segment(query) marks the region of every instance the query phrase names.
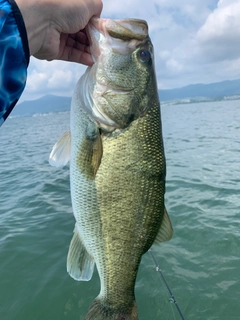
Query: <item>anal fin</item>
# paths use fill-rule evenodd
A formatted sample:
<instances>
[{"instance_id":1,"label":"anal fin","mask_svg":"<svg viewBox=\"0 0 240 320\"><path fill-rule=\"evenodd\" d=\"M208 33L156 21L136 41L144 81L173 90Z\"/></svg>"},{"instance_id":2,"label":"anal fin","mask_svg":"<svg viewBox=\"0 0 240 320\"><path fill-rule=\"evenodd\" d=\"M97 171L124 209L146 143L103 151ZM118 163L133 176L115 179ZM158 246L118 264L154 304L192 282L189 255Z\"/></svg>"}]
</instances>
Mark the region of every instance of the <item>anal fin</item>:
<instances>
[{"instance_id":1,"label":"anal fin","mask_svg":"<svg viewBox=\"0 0 240 320\"><path fill-rule=\"evenodd\" d=\"M95 263L92 257L90 256L81 240L77 225L75 225L74 234L70 244L67 260L67 270L71 277L79 281L88 281L91 279L94 269L94 265Z\"/></svg>"}]
</instances>

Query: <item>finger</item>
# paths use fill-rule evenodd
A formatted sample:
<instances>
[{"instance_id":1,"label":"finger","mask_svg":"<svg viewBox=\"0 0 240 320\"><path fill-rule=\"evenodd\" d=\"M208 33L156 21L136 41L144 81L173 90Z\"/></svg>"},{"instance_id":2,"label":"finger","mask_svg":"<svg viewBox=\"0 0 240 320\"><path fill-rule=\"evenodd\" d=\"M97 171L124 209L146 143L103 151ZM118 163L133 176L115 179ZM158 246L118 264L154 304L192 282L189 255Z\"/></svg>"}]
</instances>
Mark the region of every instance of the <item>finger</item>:
<instances>
[{"instance_id":1,"label":"finger","mask_svg":"<svg viewBox=\"0 0 240 320\"><path fill-rule=\"evenodd\" d=\"M94 0L93 3L93 8L91 16L101 17L100 16L103 8L103 4L101 0Z\"/></svg>"},{"instance_id":2,"label":"finger","mask_svg":"<svg viewBox=\"0 0 240 320\"><path fill-rule=\"evenodd\" d=\"M82 30L74 34L70 34L69 37L70 38L80 43L84 44L89 45L89 40L87 35L85 29Z\"/></svg>"},{"instance_id":3,"label":"finger","mask_svg":"<svg viewBox=\"0 0 240 320\"><path fill-rule=\"evenodd\" d=\"M87 52L83 51L79 51L78 49L71 47L66 46L61 57L58 59L66 61L79 63L87 66L91 66L94 63L91 55Z\"/></svg>"},{"instance_id":4,"label":"finger","mask_svg":"<svg viewBox=\"0 0 240 320\"><path fill-rule=\"evenodd\" d=\"M90 66L94 63L93 62L92 56L91 56L89 47L87 47L83 45L76 42L75 41L73 45L70 41L70 46L67 42L66 44L58 58L60 60L64 60L66 61L80 63L85 65Z\"/></svg>"},{"instance_id":5,"label":"finger","mask_svg":"<svg viewBox=\"0 0 240 320\"><path fill-rule=\"evenodd\" d=\"M80 51L86 52L90 54L90 48L87 40L86 35L82 34L76 34L73 38L73 35L69 36L66 41L66 46L74 48Z\"/></svg>"},{"instance_id":6,"label":"finger","mask_svg":"<svg viewBox=\"0 0 240 320\"><path fill-rule=\"evenodd\" d=\"M74 35L61 34L60 39L59 55L58 55L57 59L62 60L79 63L90 66L93 64L93 60L91 55L90 53L90 49L86 36L83 32L81 32Z\"/></svg>"}]
</instances>

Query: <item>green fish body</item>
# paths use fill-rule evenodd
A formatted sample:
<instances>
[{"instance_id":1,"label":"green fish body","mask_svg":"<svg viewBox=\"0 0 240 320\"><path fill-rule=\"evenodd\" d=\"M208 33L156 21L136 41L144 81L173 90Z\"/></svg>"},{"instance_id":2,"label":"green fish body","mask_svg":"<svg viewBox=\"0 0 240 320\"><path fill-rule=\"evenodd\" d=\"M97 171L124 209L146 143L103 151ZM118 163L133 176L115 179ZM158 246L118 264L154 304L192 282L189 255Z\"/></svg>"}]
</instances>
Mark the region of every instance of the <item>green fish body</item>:
<instances>
[{"instance_id":1,"label":"green fish body","mask_svg":"<svg viewBox=\"0 0 240 320\"><path fill-rule=\"evenodd\" d=\"M169 240L172 235L172 227L164 205L166 167L162 135L160 109L155 73L153 47L149 37L146 21L131 19L119 20L98 19L94 18L88 28L88 34L91 41L91 51L96 64L89 68L77 84L73 97L71 109L71 135L65 134L54 147L50 157L50 163L58 166L67 163L71 148L70 163L71 195L74 215L76 219L74 235L70 245L67 261L67 270L75 280L90 280L96 263L101 285L100 293L91 306L85 319L104 320L137 320L138 316L134 290L137 273L142 256L154 243Z\"/></svg>"}]
</instances>

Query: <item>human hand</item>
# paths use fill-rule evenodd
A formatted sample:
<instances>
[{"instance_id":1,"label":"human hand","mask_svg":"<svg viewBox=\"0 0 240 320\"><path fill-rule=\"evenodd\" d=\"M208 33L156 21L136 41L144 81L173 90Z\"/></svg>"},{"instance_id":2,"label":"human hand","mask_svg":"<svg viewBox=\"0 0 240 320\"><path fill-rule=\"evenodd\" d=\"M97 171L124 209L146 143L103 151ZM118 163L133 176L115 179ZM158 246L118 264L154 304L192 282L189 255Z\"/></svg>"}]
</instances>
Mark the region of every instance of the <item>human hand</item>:
<instances>
[{"instance_id":1,"label":"human hand","mask_svg":"<svg viewBox=\"0 0 240 320\"><path fill-rule=\"evenodd\" d=\"M102 0L26 0L15 0L22 14L25 24L27 32L30 52L30 54L39 59L53 60L56 59L70 61L92 66L93 62L90 53L88 39L84 29L88 23L92 16L100 16L102 8Z\"/></svg>"}]
</instances>

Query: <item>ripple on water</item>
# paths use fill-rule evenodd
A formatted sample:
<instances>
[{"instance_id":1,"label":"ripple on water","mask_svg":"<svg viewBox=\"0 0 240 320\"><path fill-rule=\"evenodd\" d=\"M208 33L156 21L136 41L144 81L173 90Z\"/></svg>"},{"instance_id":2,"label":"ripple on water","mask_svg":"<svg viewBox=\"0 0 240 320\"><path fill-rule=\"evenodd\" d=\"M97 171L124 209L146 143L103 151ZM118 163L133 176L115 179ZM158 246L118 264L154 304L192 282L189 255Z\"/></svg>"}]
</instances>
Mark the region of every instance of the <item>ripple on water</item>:
<instances>
[{"instance_id":1,"label":"ripple on water","mask_svg":"<svg viewBox=\"0 0 240 320\"><path fill-rule=\"evenodd\" d=\"M153 246L153 252L177 300L186 319L237 320L240 314L239 297L239 249L240 245L239 212L240 203L239 196L239 134L240 126L239 101L229 102L168 106L162 107L162 118L167 164L166 206L173 224L174 234L172 241ZM90 282L76 282L69 277L66 271L66 258L74 226L69 190L69 168L57 169L49 167L48 158L52 146L69 127L69 114L53 114L44 116L9 119L1 128L2 147L0 151L0 250L1 257L0 272L0 297L1 318L9 320L44 319L70 320L83 318L94 298L98 295L100 286L96 270ZM169 295L150 255L146 253L143 258L137 279L136 292L140 320L179 319L175 306L169 302Z\"/></svg>"}]
</instances>

